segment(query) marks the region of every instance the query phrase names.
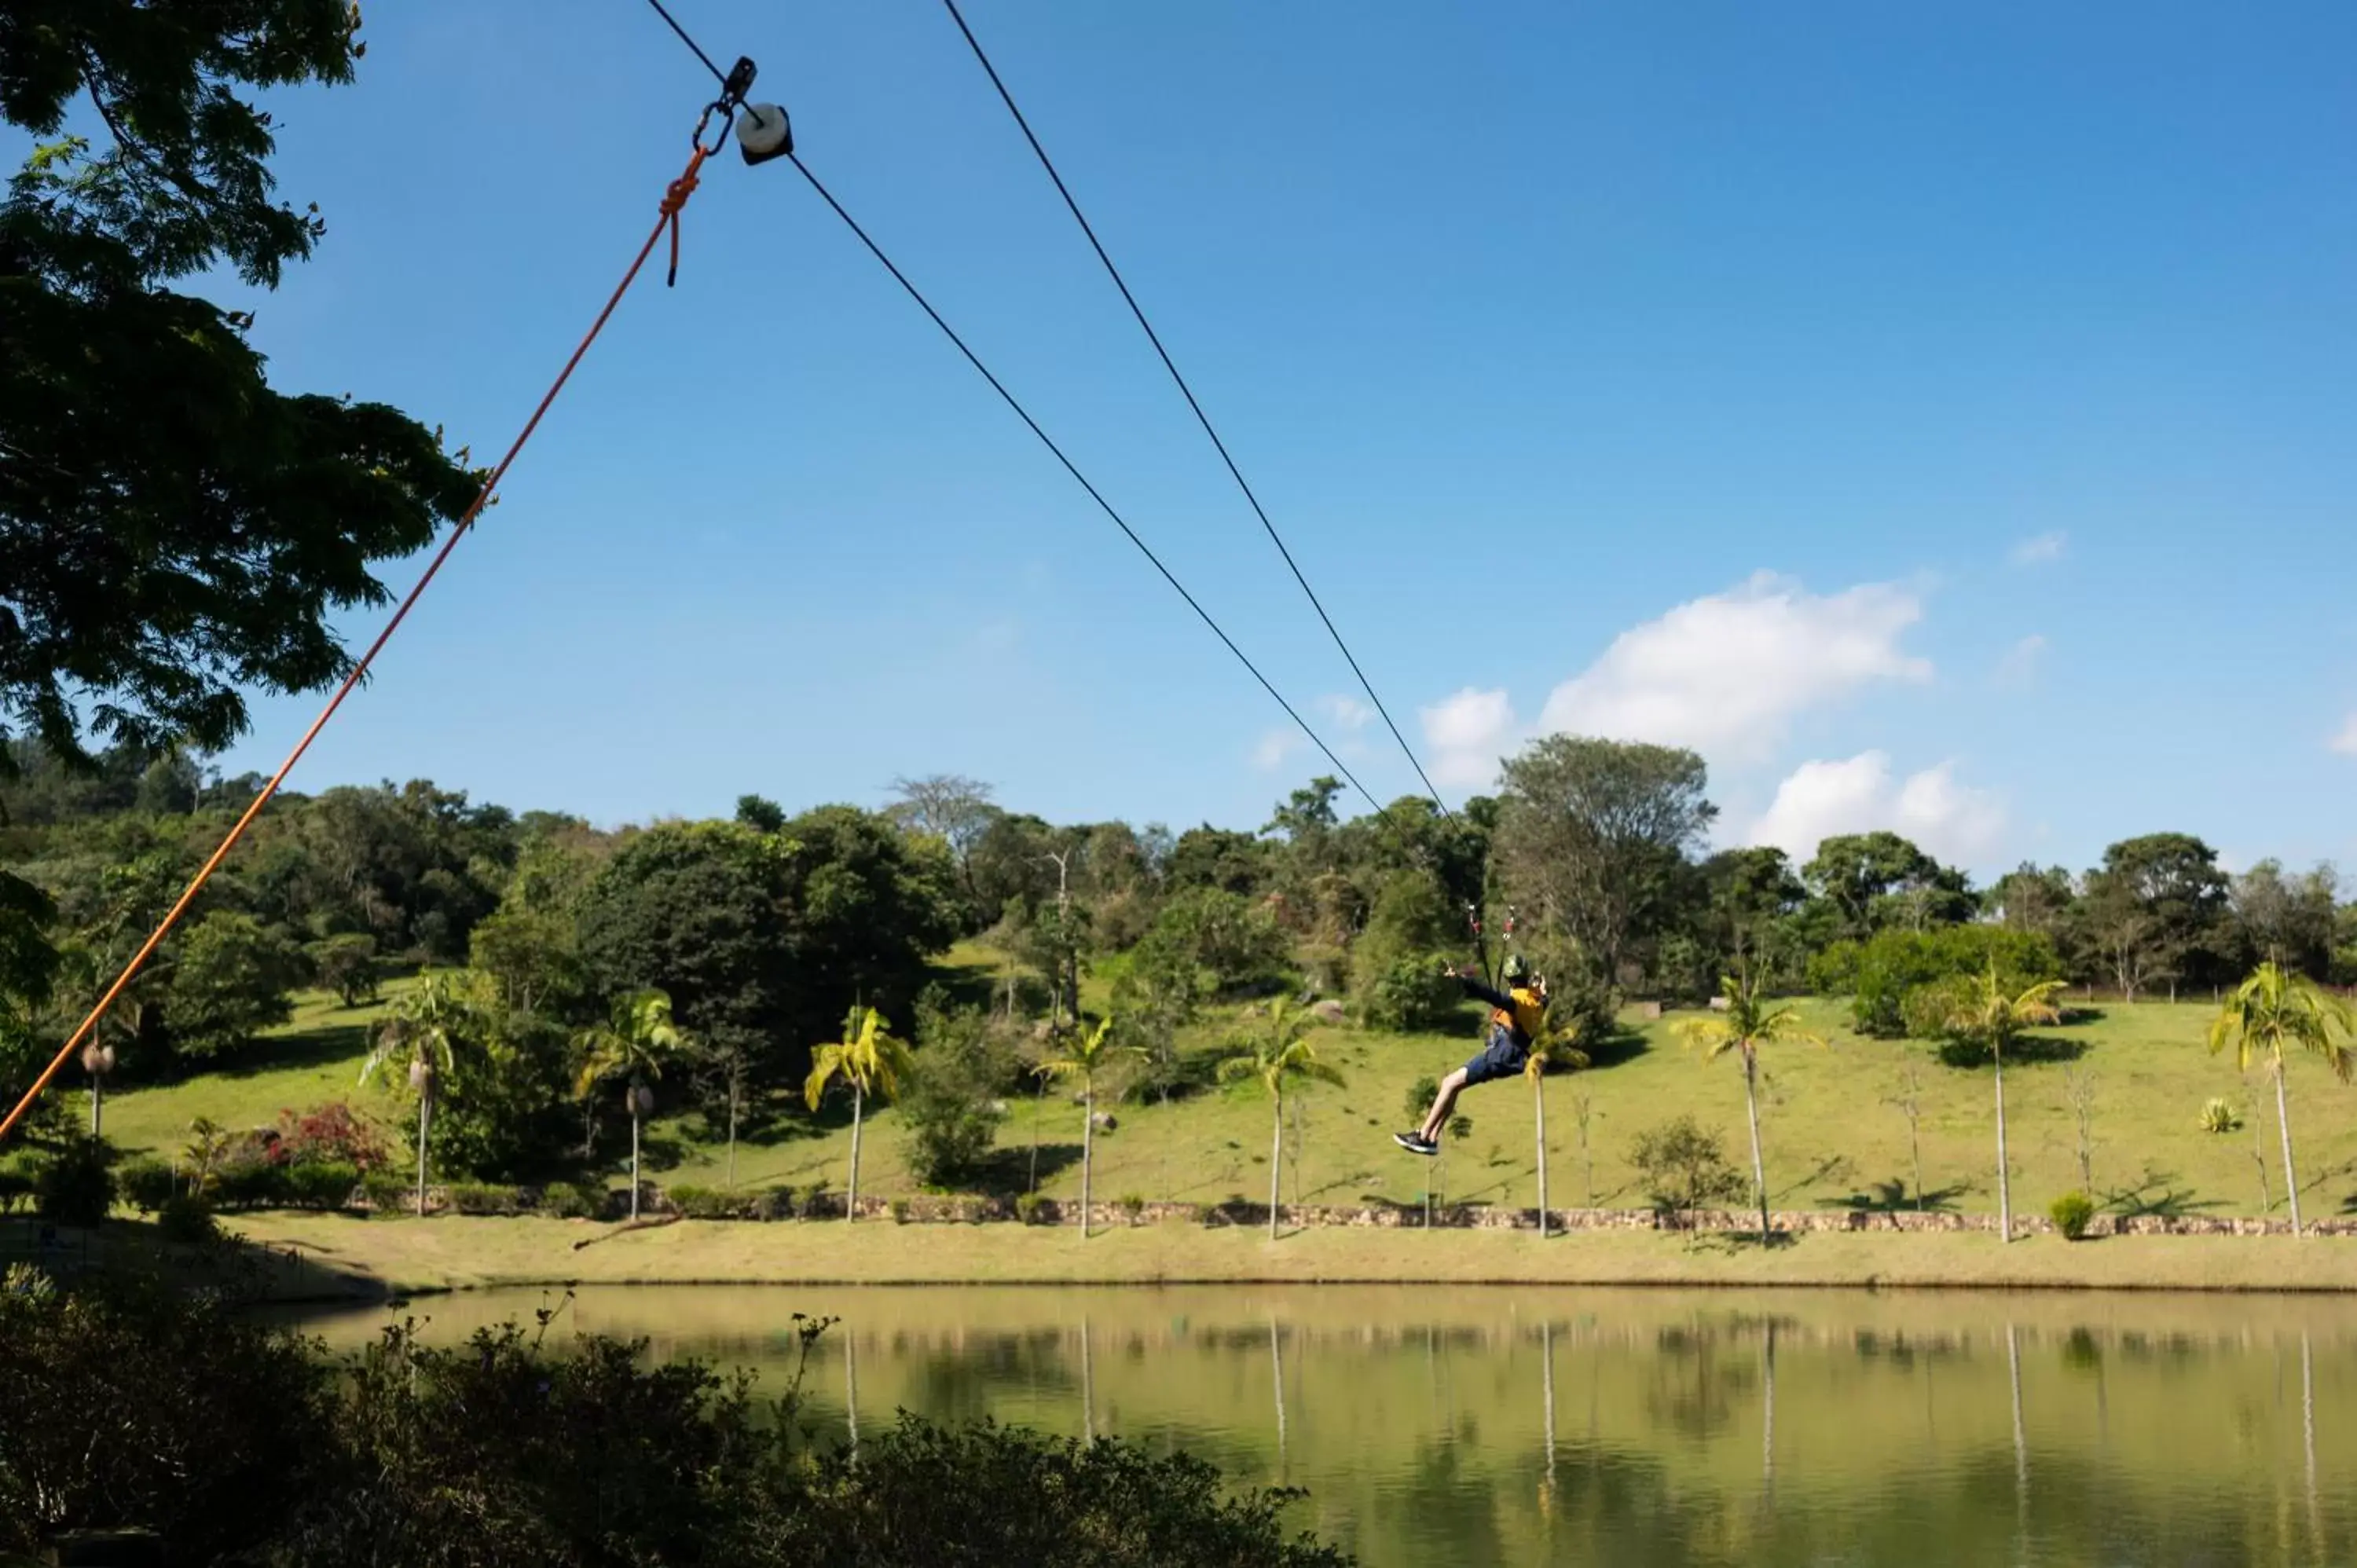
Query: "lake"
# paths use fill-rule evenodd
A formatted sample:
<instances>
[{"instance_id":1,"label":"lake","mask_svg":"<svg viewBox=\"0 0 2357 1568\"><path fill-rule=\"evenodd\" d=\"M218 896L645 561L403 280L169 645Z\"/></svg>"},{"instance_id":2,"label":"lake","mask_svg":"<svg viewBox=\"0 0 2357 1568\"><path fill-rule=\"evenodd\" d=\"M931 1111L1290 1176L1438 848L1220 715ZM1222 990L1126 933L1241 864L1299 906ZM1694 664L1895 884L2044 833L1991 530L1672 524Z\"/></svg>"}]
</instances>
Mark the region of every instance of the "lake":
<instances>
[{"instance_id":1,"label":"lake","mask_svg":"<svg viewBox=\"0 0 2357 1568\"><path fill-rule=\"evenodd\" d=\"M1243 1480L1308 1487L1293 1516L1371 1564L1566 1563L1628 1568L1825 1564L2205 1565L2345 1563L2357 1559L2357 1306L2326 1297L1684 1292L1453 1287L663 1287L589 1288L564 1305L555 1326L649 1338L653 1354L751 1367L775 1390L794 1364L791 1312L839 1316L808 1371L809 1422L845 1443L907 1411L1191 1450ZM400 1310L307 1319L305 1327L343 1348L363 1343L391 1316L417 1316L437 1341L563 1300L557 1294L519 1291L426 1298Z\"/></svg>"}]
</instances>

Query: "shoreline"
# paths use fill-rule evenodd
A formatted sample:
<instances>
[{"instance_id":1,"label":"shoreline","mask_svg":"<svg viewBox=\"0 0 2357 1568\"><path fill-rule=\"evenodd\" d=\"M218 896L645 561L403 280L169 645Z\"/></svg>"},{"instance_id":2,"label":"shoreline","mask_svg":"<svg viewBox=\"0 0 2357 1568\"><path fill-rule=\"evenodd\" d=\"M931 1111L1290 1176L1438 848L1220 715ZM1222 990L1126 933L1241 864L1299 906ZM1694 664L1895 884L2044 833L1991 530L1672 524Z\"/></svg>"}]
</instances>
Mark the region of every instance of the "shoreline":
<instances>
[{"instance_id":1,"label":"shoreline","mask_svg":"<svg viewBox=\"0 0 2357 1568\"><path fill-rule=\"evenodd\" d=\"M522 1218L365 1219L270 1210L227 1218L224 1230L285 1261L293 1273L277 1301L361 1302L478 1290L587 1285L832 1286L1415 1285L1420 1286L2173 1293L2320 1295L2357 1293L2357 1247L2337 1237L2118 1236L2073 1243L2039 1235L2003 1244L1987 1233L1812 1232L1767 1249L1723 1236L1630 1230L1537 1237L1506 1230L1299 1230L1271 1243L1259 1232L1176 1224L1120 1227L1082 1240L1071 1227L900 1225L890 1221L687 1222L616 1230L587 1221Z\"/></svg>"}]
</instances>

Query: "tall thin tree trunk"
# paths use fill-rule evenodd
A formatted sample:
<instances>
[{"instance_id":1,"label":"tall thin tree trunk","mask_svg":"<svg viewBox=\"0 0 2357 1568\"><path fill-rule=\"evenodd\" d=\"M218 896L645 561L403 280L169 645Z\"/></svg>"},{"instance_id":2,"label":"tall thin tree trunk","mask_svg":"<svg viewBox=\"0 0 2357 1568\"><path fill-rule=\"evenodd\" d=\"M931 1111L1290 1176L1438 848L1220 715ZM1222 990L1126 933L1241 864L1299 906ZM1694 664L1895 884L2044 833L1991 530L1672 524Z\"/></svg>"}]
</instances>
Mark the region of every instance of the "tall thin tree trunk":
<instances>
[{"instance_id":1,"label":"tall thin tree trunk","mask_svg":"<svg viewBox=\"0 0 2357 1568\"><path fill-rule=\"evenodd\" d=\"M430 1127L430 1094L420 1093L416 1199L417 1215L422 1218L426 1214L427 1150Z\"/></svg>"},{"instance_id":2,"label":"tall thin tree trunk","mask_svg":"<svg viewBox=\"0 0 2357 1568\"><path fill-rule=\"evenodd\" d=\"M845 1336L846 1402L846 1410L849 1444L852 1460L856 1464L859 1441L856 1357L856 1335L847 1331Z\"/></svg>"},{"instance_id":3,"label":"tall thin tree trunk","mask_svg":"<svg viewBox=\"0 0 2357 1568\"><path fill-rule=\"evenodd\" d=\"M2249 1119L2253 1134L2252 1153L2262 1193L2260 1215L2263 1219L2272 1209L2272 1197L2265 1158L2262 1129L2254 1102Z\"/></svg>"},{"instance_id":4,"label":"tall thin tree trunk","mask_svg":"<svg viewBox=\"0 0 2357 1568\"><path fill-rule=\"evenodd\" d=\"M91 1084L91 1136L94 1141L102 1136L102 1075L92 1074Z\"/></svg>"},{"instance_id":5,"label":"tall thin tree trunk","mask_svg":"<svg viewBox=\"0 0 2357 1568\"><path fill-rule=\"evenodd\" d=\"M1542 1320L1543 1390L1544 1425L1544 1455L1546 1477L1551 1485L1555 1469L1555 1396L1552 1350L1552 1326L1550 1321Z\"/></svg>"},{"instance_id":6,"label":"tall thin tree trunk","mask_svg":"<svg viewBox=\"0 0 2357 1568\"><path fill-rule=\"evenodd\" d=\"M2303 1234L2292 1136L2289 1127L2283 1061L2278 1057L2272 1066L2283 1159L2286 1175L2287 1202L2295 1238Z\"/></svg>"},{"instance_id":7,"label":"tall thin tree trunk","mask_svg":"<svg viewBox=\"0 0 2357 1568\"><path fill-rule=\"evenodd\" d=\"M846 1199L846 1222L855 1221L856 1215L859 1165L864 1115L864 1095L858 1082L854 1079L855 1113Z\"/></svg>"},{"instance_id":8,"label":"tall thin tree trunk","mask_svg":"<svg viewBox=\"0 0 2357 1568\"><path fill-rule=\"evenodd\" d=\"M2016 1461L2018 1507L2026 1509L2027 1456L2026 1437L2022 1410L2020 1368L2016 1325L2008 1321L2006 1331L2009 1367L2013 1440Z\"/></svg>"},{"instance_id":9,"label":"tall thin tree trunk","mask_svg":"<svg viewBox=\"0 0 2357 1568\"><path fill-rule=\"evenodd\" d=\"M2002 1053L2000 1046L1993 1051L1996 1068L1995 1088L1997 1144L2001 1240L2008 1243L2012 1240L2007 1140L2007 1130L2002 1072Z\"/></svg>"},{"instance_id":10,"label":"tall thin tree trunk","mask_svg":"<svg viewBox=\"0 0 2357 1568\"><path fill-rule=\"evenodd\" d=\"M735 1160L742 1104L742 1071L740 1066L732 1066L729 1073L726 1175L727 1187L733 1191L737 1182Z\"/></svg>"},{"instance_id":11,"label":"tall thin tree trunk","mask_svg":"<svg viewBox=\"0 0 2357 1568\"><path fill-rule=\"evenodd\" d=\"M1082 1240L1089 1239L1091 1231L1092 1196L1092 1159L1093 1108L1092 1075L1084 1078L1083 1168L1081 1204L1081 1225Z\"/></svg>"},{"instance_id":12,"label":"tall thin tree trunk","mask_svg":"<svg viewBox=\"0 0 2357 1568\"><path fill-rule=\"evenodd\" d=\"M1028 1190L1036 1194L1038 1190L1038 1165L1041 1120L1047 1079L1044 1074L1036 1079L1034 1114L1029 1165Z\"/></svg>"},{"instance_id":13,"label":"tall thin tree trunk","mask_svg":"<svg viewBox=\"0 0 2357 1568\"><path fill-rule=\"evenodd\" d=\"M1534 1078L1536 1139L1537 1179L1540 1237L1542 1240L1547 1239L1549 1228L1549 1206L1546 1134L1544 1088L1544 1073Z\"/></svg>"},{"instance_id":14,"label":"tall thin tree trunk","mask_svg":"<svg viewBox=\"0 0 2357 1568\"><path fill-rule=\"evenodd\" d=\"M1763 1248L1770 1242L1770 1219L1768 1192L1765 1182L1756 1093L1756 1053L1747 1049L1743 1057L1751 1151L1760 1223L1760 1240Z\"/></svg>"},{"instance_id":15,"label":"tall thin tree trunk","mask_svg":"<svg viewBox=\"0 0 2357 1568\"><path fill-rule=\"evenodd\" d=\"M1095 1441L1092 1361L1092 1335L1090 1320L1084 1312L1082 1321L1082 1387L1084 1411L1084 1440L1092 1446Z\"/></svg>"},{"instance_id":16,"label":"tall thin tree trunk","mask_svg":"<svg viewBox=\"0 0 2357 1568\"><path fill-rule=\"evenodd\" d=\"M1283 1154L1283 1121L1284 1101L1280 1091L1275 1102L1271 1160L1272 1164L1269 1214L1269 1239L1272 1242L1278 1239L1280 1191L1279 1185Z\"/></svg>"},{"instance_id":17,"label":"tall thin tree trunk","mask_svg":"<svg viewBox=\"0 0 2357 1568\"><path fill-rule=\"evenodd\" d=\"M1917 1210L1920 1214L1925 1208L1925 1197L1920 1150L1920 1112L1910 1111L1909 1117L1910 1139L1910 1151Z\"/></svg>"},{"instance_id":18,"label":"tall thin tree trunk","mask_svg":"<svg viewBox=\"0 0 2357 1568\"><path fill-rule=\"evenodd\" d=\"M1287 1470L1287 1428L1285 1398L1284 1372L1277 1323L1272 1312L1269 1320L1269 1333L1272 1359L1280 1464L1280 1480Z\"/></svg>"},{"instance_id":19,"label":"tall thin tree trunk","mask_svg":"<svg viewBox=\"0 0 2357 1568\"><path fill-rule=\"evenodd\" d=\"M631 1107L631 1144L630 1218L633 1220L639 1219L640 1212L640 1120L634 1090Z\"/></svg>"}]
</instances>

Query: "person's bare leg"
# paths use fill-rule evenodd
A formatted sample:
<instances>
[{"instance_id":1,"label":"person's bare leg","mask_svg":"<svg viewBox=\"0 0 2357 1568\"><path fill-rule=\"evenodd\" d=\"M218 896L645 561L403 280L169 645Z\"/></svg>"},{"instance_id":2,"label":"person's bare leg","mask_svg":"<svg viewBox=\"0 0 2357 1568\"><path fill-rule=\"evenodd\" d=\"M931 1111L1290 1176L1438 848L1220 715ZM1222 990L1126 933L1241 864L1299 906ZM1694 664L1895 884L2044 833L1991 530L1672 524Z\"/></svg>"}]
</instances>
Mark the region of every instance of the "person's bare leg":
<instances>
[{"instance_id":1,"label":"person's bare leg","mask_svg":"<svg viewBox=\"0 0 2357 1568\"><path fill-rule=\"evenodd\" d=\"M1463 1067L1451 1071L1441 1082L1432 1108L1419 1132L1419 1136L1428 1142L1436 1142L1459 1094L1466 1084L1466 1073Z\"/></svg>"}]
</instances>

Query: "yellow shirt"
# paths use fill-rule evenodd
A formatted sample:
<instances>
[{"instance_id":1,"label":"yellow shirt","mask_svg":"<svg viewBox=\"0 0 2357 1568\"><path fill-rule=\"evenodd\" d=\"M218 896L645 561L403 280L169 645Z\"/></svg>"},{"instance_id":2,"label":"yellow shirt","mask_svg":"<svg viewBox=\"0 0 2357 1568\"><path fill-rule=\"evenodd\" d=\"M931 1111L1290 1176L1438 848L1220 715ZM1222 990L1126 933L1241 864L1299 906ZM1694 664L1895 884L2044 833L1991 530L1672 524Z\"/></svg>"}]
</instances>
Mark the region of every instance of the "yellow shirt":
<instances>
[{"instance_id":1,"label":"yellow shirt","mask_svg":"<svg viewBox=\"0 0 2357 1568\"><path fill-rule=\"evenodd\" d=\"M1534 989L1516 986L1508 993L1513 1004L1511 1010L1492 1007L1492 1023L1515 1034L1525 1042L1534 1041L1544 1027L1546 1004Z\"/></svg>"}]
</instances>

